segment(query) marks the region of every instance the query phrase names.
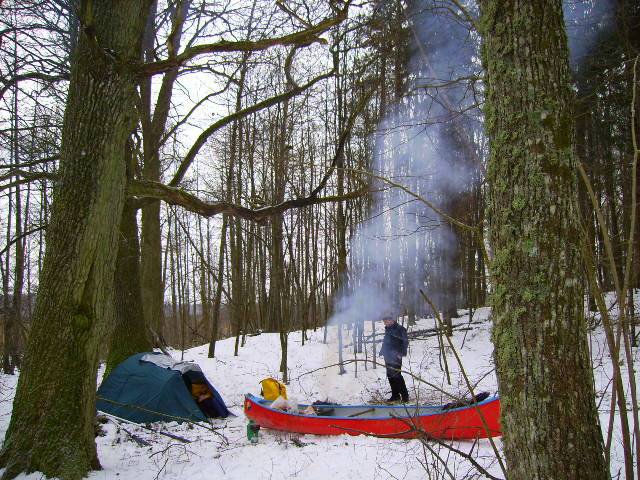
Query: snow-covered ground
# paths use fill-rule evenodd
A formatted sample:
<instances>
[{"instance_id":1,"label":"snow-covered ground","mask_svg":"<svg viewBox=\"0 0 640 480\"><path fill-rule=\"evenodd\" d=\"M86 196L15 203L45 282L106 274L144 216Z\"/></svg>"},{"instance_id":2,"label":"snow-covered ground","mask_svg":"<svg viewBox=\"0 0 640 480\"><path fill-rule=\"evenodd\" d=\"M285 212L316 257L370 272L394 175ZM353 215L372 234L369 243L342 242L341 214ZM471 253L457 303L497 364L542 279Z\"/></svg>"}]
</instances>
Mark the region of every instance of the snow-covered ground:
<instances>
[{"instance_id":1,"label":"snow-covered ground","mask_svg":"<svg viewBox=\"0 0 640 480\"><path fill-rule=\"evenodd\" d=\"M233 356L234 338L219 342L216 348L217 359L207 359L207 345L184 351L184 359L196 361L221 394L230 408L238 416L213 422L216 432L188 425L162 424L162 430L189 440L187 444L130 424L119 427L113 423L104 424L105 435L97 438L99 457L104 470L90 473L89 479L132 479L141 480L170 479L272 479L295 478L331 480L358 478L377 479L451 478L458 479L485 478L466 460L437 445L424 445L418 440L377 439L372 437L347 435L328 437L284 433L261 429L257 445L250 444L246 436L246 420L242 411L244 393L259 393L259 380L271 376L279 379L280 348L278 334L261 334L247 337L237 357ZM390 394L384 368L379 365L375 370L370 362L346 363L347 374L338 376L336 327L329 327L327 344L323 343L323 331L309 332L310 337L302 347L300 331L289 335L289 396L303 403L324 400L346 403L377 402ZM424 381L412 380L405 374L412 399L421 403L445 403L466 391L465 383L453 353L449 350L446 365L440 358L437 336L413 339L403 367ZM483 308L474 312L470 330L466 328L470 318L466 315L454 321L459 327L452 338L466 371L477 391L497 392L497 383L493 369L489 309ZM609 383L610 371L603 333L598 328L590 338L596 369L596 386L600 391ZM456 448L468 452L494 476L503 477L488 440L455 443ZM8 424L16 378L3 375L0 379L0 436L4 437ZM615 444L612 456L612 474L616 474L622 466L621 448ZM410 333L434 328L434 319L423 319L410 328ZM605 394L599 407L602 425L607 425L609 394ZM344 360L355 359L350 335L345 331ZM139 446L125 430L149 442L152 446ZM383 325L379 321L376 326L379 341L382 337ZM366 357L371 361L372 345L367 344ZM175 351L171 354L179 360L181 352ZM24 478L41 478L36 473ZM365 353L357 355L359 360L364 360ZM494 442L501 449L500 438ZM366 333L372 332L369 323Z\"/></svg>"}]
</instances>

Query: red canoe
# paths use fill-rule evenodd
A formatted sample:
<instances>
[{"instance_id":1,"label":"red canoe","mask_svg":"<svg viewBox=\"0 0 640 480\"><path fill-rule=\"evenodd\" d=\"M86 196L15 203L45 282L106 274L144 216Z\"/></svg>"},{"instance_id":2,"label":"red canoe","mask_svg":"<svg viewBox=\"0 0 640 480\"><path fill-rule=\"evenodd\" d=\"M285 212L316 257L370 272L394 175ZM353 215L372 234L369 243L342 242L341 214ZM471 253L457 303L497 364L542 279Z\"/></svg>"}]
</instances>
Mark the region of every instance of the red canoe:
<instances>
[{"instance_id":1,"label":"red canoe","mask_svg":"<svg viewBox=\"0 0 640 480\"><path fill-rule=\"evenodd\" d=\"M330 415L308 415L291 413L271 408L271 402L247 393L245 397L244 407L245 415L261 427L285 431L310 434L327 435L349 434L354 435L362 434L392 438L413 438L423 435L446 440L459 440L484 438L501 435L499 420L500 412L500 398L496 396L475 404L462 407L443 410L442 406L388 405L331 405L326 407ZM300 404L300 412L309 406Z\"/></svg>"}]
</instances>

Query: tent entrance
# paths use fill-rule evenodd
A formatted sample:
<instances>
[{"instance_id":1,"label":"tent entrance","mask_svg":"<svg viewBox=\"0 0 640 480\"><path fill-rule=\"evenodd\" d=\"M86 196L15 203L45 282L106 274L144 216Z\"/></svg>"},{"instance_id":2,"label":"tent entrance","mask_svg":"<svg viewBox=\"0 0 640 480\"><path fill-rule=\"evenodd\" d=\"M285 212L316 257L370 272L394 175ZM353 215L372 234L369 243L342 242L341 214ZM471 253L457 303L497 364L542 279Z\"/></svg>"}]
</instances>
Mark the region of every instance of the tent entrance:
<instances>
[{"instance_id":1,"label":"tent entrance","mask_svg":"<svg viewBox=\"0 0 640 480\"><path fill-rule=\"evenodd\" d=\"M194 401L205 416L209 418L214 418L219 416L219 409L217 408L214 396L215 389L211 386L204 375L201 371L190 370L183 373L182 377L185 384Z\"/></svg>"}]
</instances>

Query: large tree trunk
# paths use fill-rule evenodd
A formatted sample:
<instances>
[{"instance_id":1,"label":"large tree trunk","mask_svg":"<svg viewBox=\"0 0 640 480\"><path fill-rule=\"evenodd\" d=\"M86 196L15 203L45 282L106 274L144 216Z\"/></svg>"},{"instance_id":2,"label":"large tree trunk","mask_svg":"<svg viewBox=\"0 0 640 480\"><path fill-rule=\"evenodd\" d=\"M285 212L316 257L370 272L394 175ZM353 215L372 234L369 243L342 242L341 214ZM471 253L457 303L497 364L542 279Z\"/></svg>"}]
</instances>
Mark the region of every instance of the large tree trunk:
<instances>
[{"instance_id":1,"label":"large tree trunk","mask_svg":"<svg viewBox=\"0 0 640 480\"><path fill-rule=\"evenodd\" d=\"M42 471L46 476L68 479L80 479L90 470L99 467L94 438L95 392L99 348L108 331L119 228L125 196L125 143L135 125L136 73L124 66L135 64L140 58L140 43L149 1L120 0L116 1L94 0L81 3L84 32L80 37L72 72L64 121L60 165L60 180L56 190L47 236L47 247L24 365L17 388L13 412L1 457L1 464L7 468L3 477L12 478L20 472Z\"/></svg>"},{"instance_id":2,"label":"large tree trunk","mask_svg":"<svg viewBox=\"0 0 640 480\"><path fill-rule=\"evenodd\" d=\"M154 201L141 208L141 251L140 282L145 324L161 338L165 335L164 328L164 304L162 278L162 252L160 212L161 208L159 201ZM140 93L142 101L141 122L144 149L143 176L146 180L161 181L161 167L159 153L159 141L164 130L166 119L165 109L168 111L172 90L166 88L167 76L171 80L169 88L178 74L172 70L163 78L162 87L163 96L157 99L159 113L152 110L152 77L145 78L140 84ZM151 9L145 29L143 44L144 60L153 61L155 53L155 27L154 20L157 10L157 0L152 0Z\"/></svg>"},{"instance_id":3,"label":"large tree trunk","mask_svg":"<svg viewBox=\"0 0 640 480\"><path fill-rule=\"evenodd\" d=\"M106 364L105 377L120 363L133 354L150 350L152 346L144 321L140 282L140 248L138 235L137 210L131 201L125 201L120 226L118 253L114 281L114 325ZM132 144L128 142L124 159L126 166L126 173L128 178L132 178L133 174L134 162Z\"/></svg>"},{"instance_id":4,"label":"large tree trunk","mask_svg":"<svg viewBox=\"0 0 640 480\"><path fill-rule=\"evenodd\" d=\"M145 322L147 326L156 332L161 339L164 334L164 292L162 262L162 236L160 212L161 208L159 201L155 201L142 208L141 283ZM143 174L145 179L159 182L161 178L161 163L160 159L161 139L164 134L171 104L174 83L180 70L176 67L171 69L164 75L152 115L151 108L151 94L152 87L150 77L141 83L141 94L143 101L142 127L144 140L144 157ZM175 55L180 48L185 20L191 4L191 0L182 0L172 11L172 33L167 44L170 55ZM157 0L155 0L146 28L144 43L145 59L151 62L155 57L155 27L153 19L157 9Z\"/></svg>"},{"instance_id":5,"label":"large tree trunk","mask_svg":"<svg viewBox=\"0 0 640 480\"><path fill-rule=\"evenodd\" d=\"M113 368L133 354L150 350L152 346L144 322L140 284L140 261L137 220L136 215L137 209L127 201L124 208L120 228L120 236L114 286L115 294L114 330L111 339L105 375L108 375Z\"/></svg>"},{"instance_id":6,"label":"large tree trunk","mask_svg":"<svg viewBox=\"0 0 640 480\"><path fill-rule=\"evenodd\" d=\"M489 208L490 233L495 255L492 267L495 281L493 304L495 358L501 396L503 439L510 479L607 479L594 394L583 309L578 248L578 212L573 141L572 95L561 0L487 1L482 2L484 44L483 59L485 63L487 88L486 117L491 149L488 177L490 187Z\"/></svg>"},{"instance_id":7,"label":"large tree trunk","mask_svg":"<svg viewBox=\"0 0 640 480\"><path fill-rule=\"evenodd\" d=\"M162 277L162 255L160 209L160 202L154 202L142 208L142 253L141 276L141 287L144 309L145 323L161 338L164 334L164 314L163 307L164 303ZM159 181L159 167L156 175L149 173L149 168L145 168L145 179Z\"/></svg>"}]
</instances>

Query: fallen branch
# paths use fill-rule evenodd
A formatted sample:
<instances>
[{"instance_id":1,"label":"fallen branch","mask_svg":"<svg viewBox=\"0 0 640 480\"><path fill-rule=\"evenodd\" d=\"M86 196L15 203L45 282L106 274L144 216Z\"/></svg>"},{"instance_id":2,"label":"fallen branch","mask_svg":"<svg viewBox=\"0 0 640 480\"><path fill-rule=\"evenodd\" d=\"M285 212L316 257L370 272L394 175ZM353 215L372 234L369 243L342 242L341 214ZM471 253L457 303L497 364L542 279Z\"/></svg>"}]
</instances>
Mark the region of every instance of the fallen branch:
<instances>
[{"instance_id":1,"label":"fallen branch","mask_svg":"<svg viewBox=\"0 0 640 480\"><path fill-rule=\"evenodd\" d=\"M168 419L168 420L181 422L200 427L217 435L222 439L224 443L228 443L228 439L214 428L210 423L208 426L202 423L194 421L192 419L185 417L171 415L145 408L137 405L120 403L112 400L101 397L95 397L99 400L119 406L154 414ZM111 416L127 422L169 437L184 443L190 443L190 440L188 440L170 433L150 428L132 421L126 420L103 411L102 414Z\"/></svg>"},{"instance_id":2,"label":"fallen branch","mask_svg":"<svg viewBox=\"0 0 640 480\"><path fill-rule=\"evenodd\" d=\"M191 443L191 441L183 437L146 426L114 415L103 412L100 413L103 415L131 436L134 436L125 429L120 422L127 423L152 432L158 434L165 436L184 443ZM144 440L138 438L147 444L143 446L150 446L150 444Z\"/></svg>"},{"instance_id":3,"label":"fallen branch","mask_svg":"<svg viewBox=\"0 0 640 480\"><path fill-rule=\"evenodd\" d=\"M117 428L122 430L136 443L140 446L144 447L151 446L151 443L150 443L137 435L134 434L125 428L120 422L116 420L110 416L104 413L104 418L114 424Z\"/></svg>"}]
</instances>

